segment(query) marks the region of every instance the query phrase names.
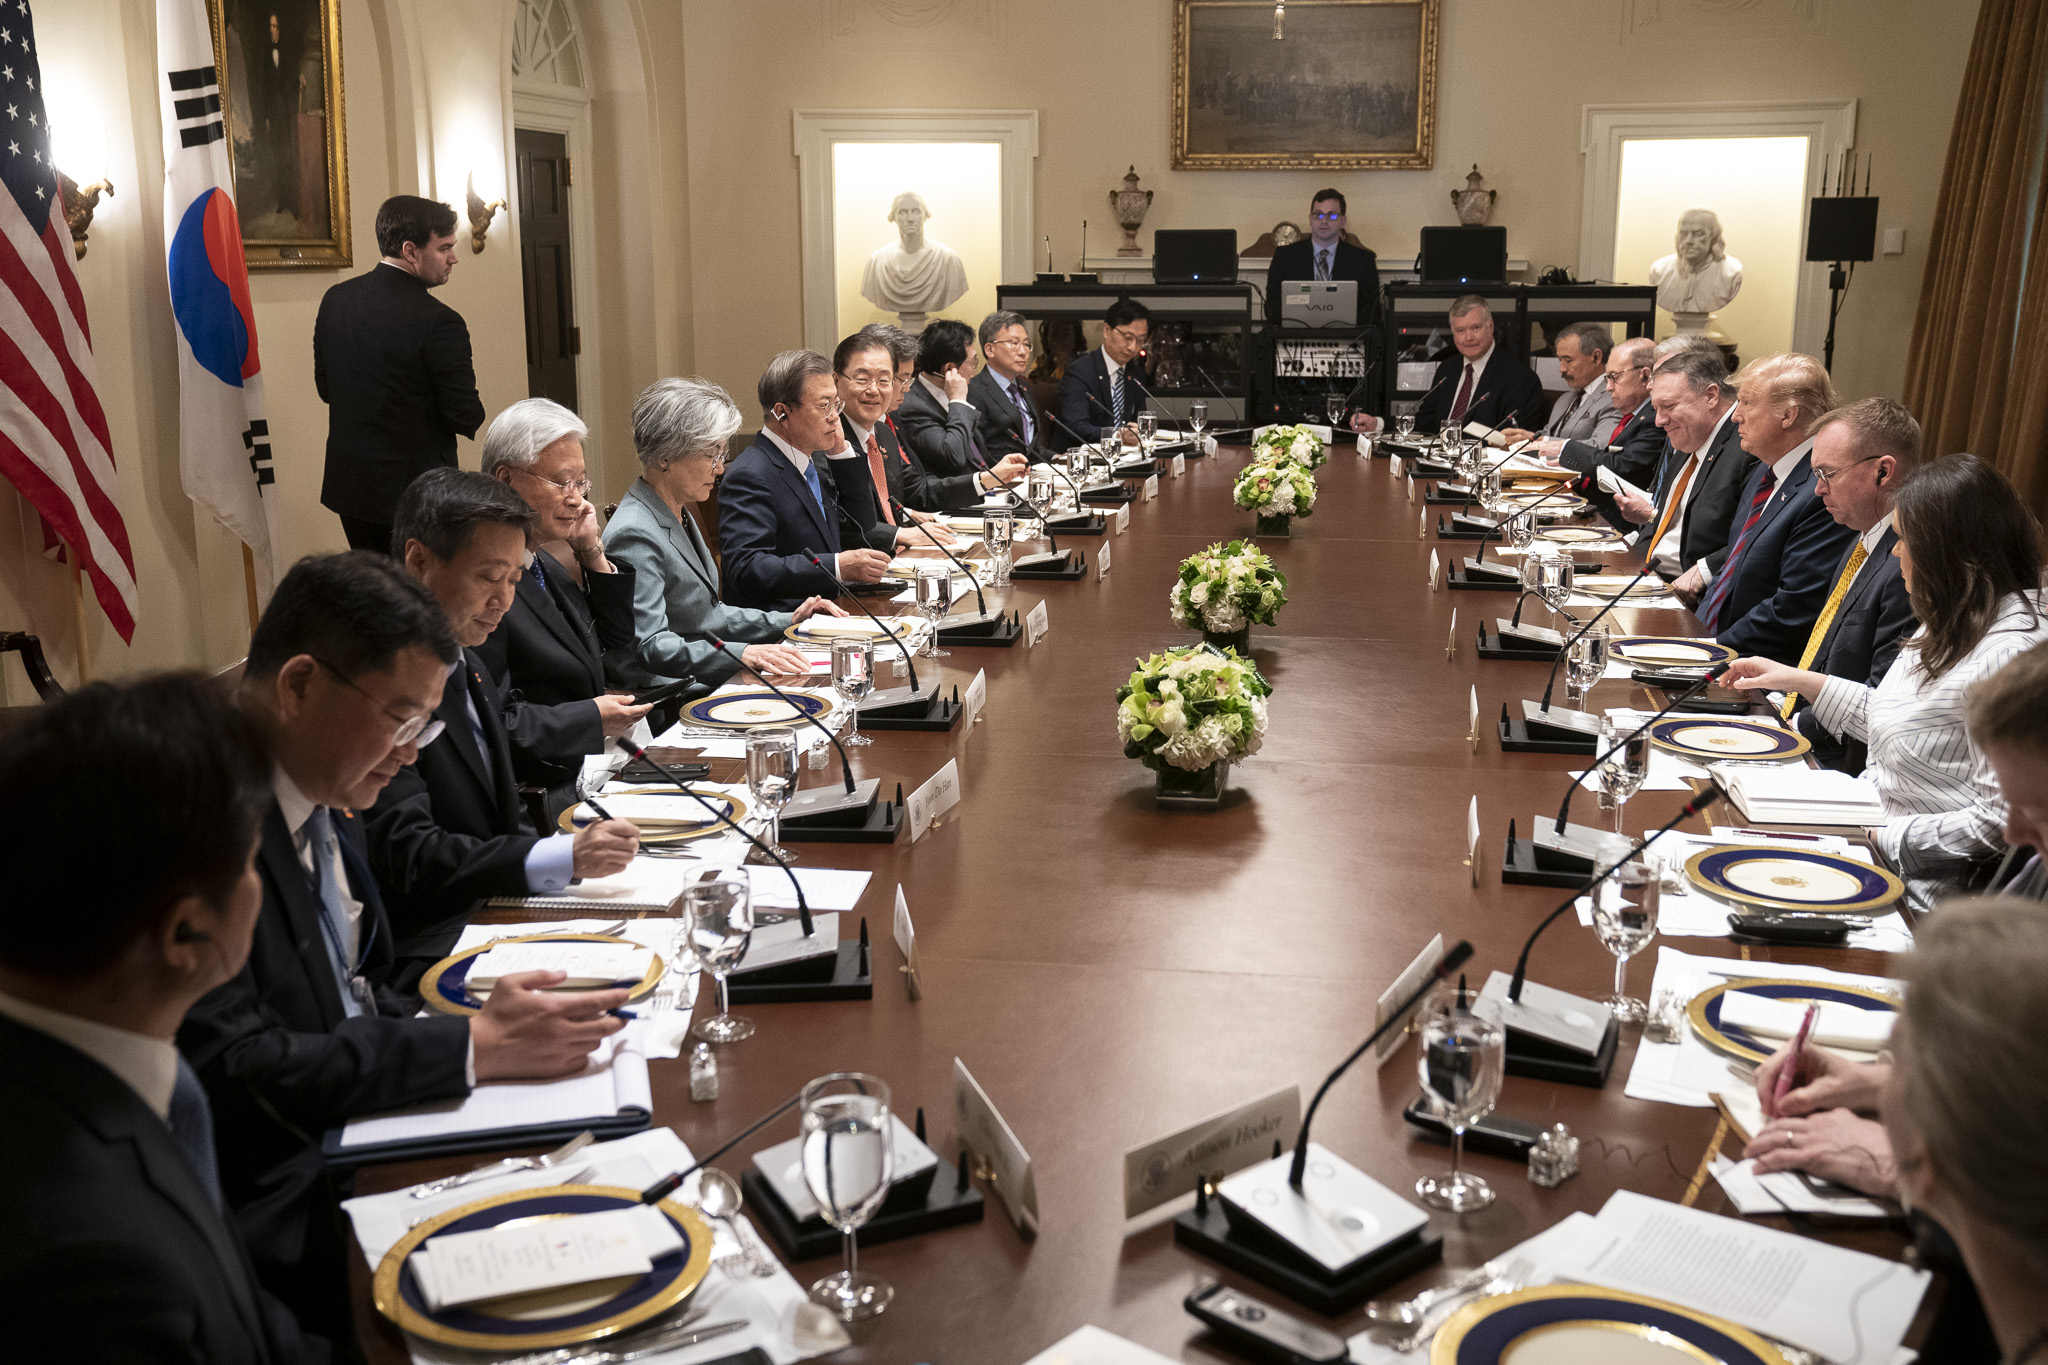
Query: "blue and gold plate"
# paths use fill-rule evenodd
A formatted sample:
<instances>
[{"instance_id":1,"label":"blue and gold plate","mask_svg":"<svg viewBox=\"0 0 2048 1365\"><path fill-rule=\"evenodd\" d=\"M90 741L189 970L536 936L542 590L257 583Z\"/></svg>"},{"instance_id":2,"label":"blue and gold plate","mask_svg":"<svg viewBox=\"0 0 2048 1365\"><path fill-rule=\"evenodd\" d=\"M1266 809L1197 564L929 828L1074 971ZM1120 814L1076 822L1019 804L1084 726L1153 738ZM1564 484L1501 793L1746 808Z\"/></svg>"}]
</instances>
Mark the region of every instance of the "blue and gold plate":
<instances>
[{"instance_id":1,"label":"blue and gold plate","mask_svg":"<svg viewBox=\"0 0 2048 1365\"><path fill-rule=\"evenodd\" d=\"M615 935L548 933L503 938L460 952L437 963L421 977L419 989L424 1005L439 1013L462 1016L477 1014L483 1007L485 998L468 991L466 978L477 956L498 944L526 942L594 942L628 944L636 947L645 946ZM665 963L660 953L655 951L646 975L629 991L629 1000L638 1000L653 991L665 971Z\"/></svg>"},{"instance_id":2,"label":"blue and gold plate","mask_svg":"<svg viewBox=\"0 0 2048 1365\"><path fill-rule=\"evenodd\" d=\"M1704 850L1686 861L1686 875L1692 884L1720 898L1763 908L1802 912L1871 914L1899 899L1905 891L1901 879L1886 870L1837 854L1777 847L1724 847Z\"/></svg>"},{"instance_id":3,"label":"blue and gold plate","mask_svg":"<svg viewBox=\"0 0 2048 1365\"><path fill-rule=\"evenodd\" d=\"M1785 1365L1785 1357L1766 1339L1738 1325L1640 1295L1584 1285L1562 1284L1533 1288L1480 1300L1460 1309L1435 1336L1429 1365L1666 1365Z\"/></svg>"},{"instance_id":4,"label":"blue and gold plate","mask_svg":"<svg viewBox=\"0 0 2048 1365\"><path fill-rule=\"evenodd\" d=\"M1743 719L1676 716L1651 724L1648 733L1653 745L1695 761L1734 760L1789 760L1805 754L1812 748L1810 742L1798 733L1774 724Z\"/></svg>"},{"instance_id":5,"label":"blue and gold plate","mask_svg":"<svg viewBox=\"0 0 2048 1365\"><path fill-rule=\"evenodd\" d=\"M1713 668L1737 658L1737 650L1711 640L1680 637L1660 637L1631 635L1617 638L1610 642L1610 652L1614 658L1638 668Z\"/></svg>"},{"instance_id":6,"label":"blue and gold plate","mask_svg":"<svg viewBox=\"0 0 2048 1365\"><path fill-rule=\"evenodd\" d=\"M1771 980L1740 980L1712 987L1695 997L1688 1007L1688 1019L1696 1035L1714 1051L1737 1060L1760 1063L1779 1050L1781 1040L1755 1035L1737 1025L1721 1021L1721 999L1729 991L1736 990L1794 1004L1816 1003L1842 1005L1873 1011L1896 1012L1900 1002L1893 996L1868 988L1803 981Z\"/></svg>"},{"instance_id":7,"label":"blue and gold plate","mask_svg":"<svg viewBox=\"0 0 2048 1365\"><path fill-rule=\"evenodd\" d=\"M636 790L605 798L606 809L617 817L635 825L642 844L676 844L724 833L734 828L748 813L747 803L741 797L721 790L693 787L688 789L710 806L690 804L701 818L670 819L660 815L634 814L637 804L632 798L650 796L688 802L689 798L668 787ZM579 802L565 809L558 818L559 832L571 835L600 818L585 802Z\"/></svg>"},{"instance_id":8,"label":"blue and gold plate","mask_svg":"<svg viewBox=\"0 0 2048 1365\"><path fill-rule=\"evenodd\" d=\"M792 727L804 724L806 717L822 721L829 719L835 706L829 696L805 690L784 689L784 697L764 688L717 693L690 702L681 710L680 723L686 726L742 731L762 727Z\"/></svg>"},{"instance_id":9,"label":"blue and gold plate","mask_svg":"<svg viewBox=\"0 0 2048 1365\"><path fill-rule=\"evenodd\" d=\"M644 1274L437 1311L429 1308L407 1260L429 1238L444 1234L477 1231L506 1224L628 1208L640 1202L638 1192L620 1186L552 1186L486 1197L421 1223L389 1250L373 1275L373 1300L378 1311L408 1333L439 1343L476 1350L524 1352L598 1341L666 1314L690 1298L710 1269L712 1232L696 1210L666 1199L658 1206L682 1238L683 1248L655 1260Z\"/></svg>"}]
</instances>

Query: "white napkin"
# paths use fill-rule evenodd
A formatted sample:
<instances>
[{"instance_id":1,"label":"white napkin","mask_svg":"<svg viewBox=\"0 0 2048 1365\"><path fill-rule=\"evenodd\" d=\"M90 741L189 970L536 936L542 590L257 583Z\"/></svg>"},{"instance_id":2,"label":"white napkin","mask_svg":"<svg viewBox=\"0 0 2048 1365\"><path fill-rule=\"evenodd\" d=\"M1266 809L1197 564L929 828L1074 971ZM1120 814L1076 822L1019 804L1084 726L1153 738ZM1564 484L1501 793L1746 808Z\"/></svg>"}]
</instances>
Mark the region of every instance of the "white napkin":
<instances>
[{"instance_id":1,"label":"white napkin","mask_svg":"<svg viewBox=\"0 0 2048 1365\"><path fill-rule=\"evenodd\" d=\"M1818 1045L1873 1053L1887 1044L1897 1017L1896 1011L1862 1009L1840 1004L1822 1004L1811 1041ZM1733 1024L1755 1035L1786 1040L1795 1035L1804 1017L1807 1006L1737 990L1722 994L1720 1016L1724 1025Z\"/></svg>"},{"instance_id":2,"label":"white napkin","mask_svg":"<svg viewBox=\"0 0 2048 1365\"><path fill-rule=\"evenodd\" d=\"M649 950L629 944L581 941L548 941L500 944L475 957L464 982L471 993L488 994L502 977L525 972L560 970L569 974L557 989L589 989L620 981L640 981L651 968L654 954Z\"/></svg>"}]
</instances>

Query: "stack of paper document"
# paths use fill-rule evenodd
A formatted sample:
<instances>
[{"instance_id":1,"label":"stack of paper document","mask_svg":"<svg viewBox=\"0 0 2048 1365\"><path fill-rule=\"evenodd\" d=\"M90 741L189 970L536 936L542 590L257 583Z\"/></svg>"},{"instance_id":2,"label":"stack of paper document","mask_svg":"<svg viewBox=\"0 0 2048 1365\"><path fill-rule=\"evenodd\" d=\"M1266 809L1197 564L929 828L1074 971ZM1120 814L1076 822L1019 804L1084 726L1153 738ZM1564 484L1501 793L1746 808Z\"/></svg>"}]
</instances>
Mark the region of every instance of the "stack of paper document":
<instances>
[{"instance_id":1,"label":"stack of paper document","mask_svg":"<svg viewBox=\"0 0 2048 1365\"><path fill-rule=\"evenodd\" d=\"M464 983L472 994L489 994L503 977L529 972L562 971L568 976L556 989L592 989L624 982L639 983L651 968L654 956L651 950L633 944L591 941L502 942L475 957Z\"/></svg>"},{"instance_id":2,"label":"stack of paper document","mask_svg":"<svg viewBox=\"0 0 2048 1365\"><path fill-rule=\"evenodd\" d=\"M673 1224L657 1208L643 1205L431 1237L408 1261L430 1307L434 1310L646 1273L656 1258L682 1250L683 1243Z\"/></svg>"},{"instance_id":3,"label":"stack of paper document","mask_svg":"<svg viewBox=\"0 0 2048 1365\"><path fill-rule=\"evenodd\" d=\"M1882 824L1886 818L1884 807L1872 782L1833 770L1787 765L1760 767L1715 764L1713 770L1745 819L1766 823L1865 826Z\"/></svg>"}]
</instances>

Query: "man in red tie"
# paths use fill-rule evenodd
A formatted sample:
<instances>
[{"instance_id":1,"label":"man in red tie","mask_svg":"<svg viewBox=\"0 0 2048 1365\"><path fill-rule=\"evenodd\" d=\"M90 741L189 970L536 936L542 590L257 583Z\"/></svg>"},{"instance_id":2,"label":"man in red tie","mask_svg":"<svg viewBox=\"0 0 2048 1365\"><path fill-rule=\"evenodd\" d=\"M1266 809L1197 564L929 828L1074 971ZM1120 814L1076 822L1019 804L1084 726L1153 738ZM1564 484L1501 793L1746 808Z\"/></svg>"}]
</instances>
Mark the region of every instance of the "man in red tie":
<instances>
[{"instance_id":1,"label":"man in red tie","mask_svg":"<svg viewBox=\"0 0 2048 1365\"><path fill-rule=\"evenodd\" d=\"M1490 428L1540 429L1544 422L1545 401L1540 379L1524 361L1497 347L1494 321L1486 300L1480 295L1465 295L1451 303L1449 315L1454 351L1439 360L1434 382L1415 412L1416 429L1421 432L1456 431L1472 421Z\"/></svg>"},{"instance_id":2,"label":"man in red tie","mask_svg":"<svg viewBox=\"0 0 2048 1365\"><path fill-rule=\"evenodd\" d=\"M887 416L896 396L894 356L886 332L872 325L843 339L834 354L835 381L844 408L840 423L846 446L829 457L830 471L838 490L842 541L852 533L862 545L889 551L912 547L928 535L950 545L957 541L941 522L912 514L912 508L928 511L975 505L1001 481L1018 479L1027 467L1023 456L1006 456L991 469L942 478L930 475L921 463L907 457Z\"/></svg>"}]
</instances>

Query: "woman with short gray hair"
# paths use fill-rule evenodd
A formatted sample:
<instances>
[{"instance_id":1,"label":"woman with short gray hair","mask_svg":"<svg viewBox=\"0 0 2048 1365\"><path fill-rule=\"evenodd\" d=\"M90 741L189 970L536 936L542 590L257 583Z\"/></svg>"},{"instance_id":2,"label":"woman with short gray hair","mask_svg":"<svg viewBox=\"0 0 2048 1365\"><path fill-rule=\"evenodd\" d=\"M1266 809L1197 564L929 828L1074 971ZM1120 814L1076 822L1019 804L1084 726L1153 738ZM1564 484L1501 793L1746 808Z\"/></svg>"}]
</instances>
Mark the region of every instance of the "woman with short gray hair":
<instances>
[{"instance_id":1,"label":"woman with short gray hair","mask_svg":"<svg viewBox=\"0 0 2048 1365\"><path fill-rule=\"evenodd\" d=\"M719 567L689 508L710 498L724 464L729 441L742 428L741 412L725 389L702 378L658 379L640 395L633 412L634 444L643 470L603 532L608 555L635 570L632 640L606 652L607 667L643 689L685 678L709 688L728 680L741 666L771 673L808 675L808 660L783 639L788 626L818 612L844 614L814 596L790 614L730 606L719 600ZM709 642L712 637L745 645L738 660Z\"/></svg>"}]
</instances>

